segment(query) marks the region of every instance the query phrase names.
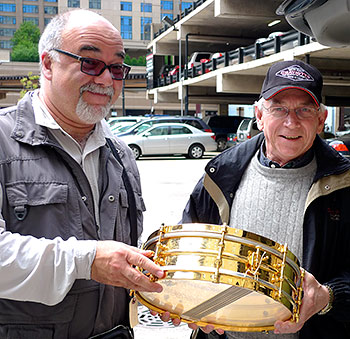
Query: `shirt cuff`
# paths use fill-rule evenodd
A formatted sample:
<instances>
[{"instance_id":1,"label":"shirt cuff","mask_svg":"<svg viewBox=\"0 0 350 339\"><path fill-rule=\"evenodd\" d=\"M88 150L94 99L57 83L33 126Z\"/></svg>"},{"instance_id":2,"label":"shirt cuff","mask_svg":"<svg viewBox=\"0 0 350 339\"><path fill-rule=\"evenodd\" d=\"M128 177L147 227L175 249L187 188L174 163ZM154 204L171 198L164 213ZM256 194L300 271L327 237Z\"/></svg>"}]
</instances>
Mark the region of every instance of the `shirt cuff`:
<instances>
[{"instance_id":1,"label":"shirt cuff","mask_svg":"<svg viewBox=\"0 0 350 339\"><path fill-rule=\"evenodd\" d=\"M91 267L94 260L95 259L97 242L96 240L78 240L75 245L75 263L76 269L77 279L84 279L91 280Z\"/></svg>"}]
</instances>

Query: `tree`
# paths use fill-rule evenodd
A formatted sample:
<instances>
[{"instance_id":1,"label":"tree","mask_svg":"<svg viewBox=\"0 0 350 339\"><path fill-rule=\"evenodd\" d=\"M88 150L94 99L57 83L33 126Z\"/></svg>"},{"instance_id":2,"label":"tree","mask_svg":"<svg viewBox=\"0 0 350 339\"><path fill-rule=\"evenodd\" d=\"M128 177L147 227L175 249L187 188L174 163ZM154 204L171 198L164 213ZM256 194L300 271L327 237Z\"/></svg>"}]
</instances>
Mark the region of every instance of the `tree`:
<instances>
[{"instance_id":1,"label":"tree","mask_svg":"<svg viewBox=\"0 0 350 339\"><path fill-rule=\"evenodd\" d=\"M29 91L39 88L39 78L41 78L37 75L33 75L32 72L29 72L27 77L22 78L20 81L23 86L23 88L20 93L20 98L24 98L22 97Z\"/></svg>"},{"instance_id":2,"label":"tree","mask_svg":"<svg viewBox=\"0 0 350 339\"><path fill-rule=\"evenodd\" d=\"M38 44L40 37L40 31L38 27L32 22L28 21L21 24L19 29L15 33L11 40L13 44L11 55L11 61L39 62L38 48Z\"/></svg>"}]
</instances>

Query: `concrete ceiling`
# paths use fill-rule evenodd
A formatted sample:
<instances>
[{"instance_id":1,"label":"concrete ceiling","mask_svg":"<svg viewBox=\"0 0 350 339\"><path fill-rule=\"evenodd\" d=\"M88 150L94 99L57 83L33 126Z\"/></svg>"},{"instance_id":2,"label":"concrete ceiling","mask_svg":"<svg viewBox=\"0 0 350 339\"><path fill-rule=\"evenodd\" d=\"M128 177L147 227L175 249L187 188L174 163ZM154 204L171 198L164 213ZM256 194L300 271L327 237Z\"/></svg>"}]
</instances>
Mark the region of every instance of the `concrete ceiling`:
<instances>
[{"instance_id":1,"label":"concrete ceiling","mask_svg":"<svg viewBox=\"0 0 350 339\"><path fill-rule=\"evenodd\" d=\"M205 50L210 51L227 51L254 43L256 39L266 37L271 33L277 31L285 32L293 29L282 16L275 15L275 11L281 2L281 0L266 0L262 1L252 0L219 0L206 0L202 5L191 12L188 15L151 43L156 51L157 55L165 55L178 53L180 36L184 43L187 34L190 34L188 38L189 42L189 54L195 51ZM282 20L277 25L270 27L267 24L275 20Z\"/></svg>"},{"instance_id":2,"label":"concrete ceiling","mask_svg":"<svg viewBox=\"0 0 350 339\"><path fill-rule=\"evenodd\" d=\"M178 83L150 90L148 94L149 98L154 98L155 102L178 101L185 94L184 85L188 96L188 101L194 103L242 103L251 104L258 97L263 79L269 66L275 62L283 60L300 59L305 60L318 68L324 76L324 97L326 104L336 106L350 106L350 47L329 47L311 41L311 43L293 48L265 57L240 64L231 65L196 77L185 80L182 84ZM243 47L254 44L257 38L267 37L271 32L279 31L286 32L293 28L286 22L284 18L275 14L276 9L282 1L270 0L259 1L253 0L207 0L166 31L155 38L149 45L155 56L164 55L171 55L178 56L180 50L179 41L181 40L181 53L183 59L185 48L186 35L188 39L187 51L188 55L195 51L232 51L239 47ZM278 24L269 28L267 24L277 19L282 21Z\"/></svg>"}]
</instances>

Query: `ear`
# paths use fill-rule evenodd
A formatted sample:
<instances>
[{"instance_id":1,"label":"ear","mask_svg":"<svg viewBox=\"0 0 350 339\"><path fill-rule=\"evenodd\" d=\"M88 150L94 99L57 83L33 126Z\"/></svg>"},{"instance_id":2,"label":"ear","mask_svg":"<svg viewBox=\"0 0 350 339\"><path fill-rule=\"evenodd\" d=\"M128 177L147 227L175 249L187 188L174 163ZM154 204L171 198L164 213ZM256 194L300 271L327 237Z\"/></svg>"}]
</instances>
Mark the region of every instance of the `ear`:
<instances>
[{"instance_id":1,"label":"ear","mask_svg":"<svg viewBox=\"0 0 350 339\"><path fill-rule=\"evenodd\" d=\"M46 51L44 52L43 52L41 56L42 68L42 73L44 77L48 80L51 80L52 76L52 60L48 52Z\"/></svg>"},{"instance_id":2,"label":"ear","mask_svg":"<svg viewBox=\"0 0 350 339\"><path fill-rule=\"evenodd\" d=\"M263 117L262 110L259 109L258 106L255 106L255 113L257 124L258 129L261 131L263 130L263 119L262 119Z\"/></svg>"}]
</instances>

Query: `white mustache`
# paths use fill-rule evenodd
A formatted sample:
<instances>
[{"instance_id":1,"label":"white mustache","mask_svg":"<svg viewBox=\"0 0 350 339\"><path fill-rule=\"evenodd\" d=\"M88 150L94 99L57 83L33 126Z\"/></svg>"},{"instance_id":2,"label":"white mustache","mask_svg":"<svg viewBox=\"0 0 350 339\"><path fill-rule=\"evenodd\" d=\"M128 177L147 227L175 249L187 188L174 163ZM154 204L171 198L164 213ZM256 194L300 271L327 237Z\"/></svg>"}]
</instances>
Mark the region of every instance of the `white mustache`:
<instances>
[{"instance_id":1,"label":"white mustache","mask_svg":"<svg viewBox=\"0 0 350 339\"><path fill-rule=\"evenodd\" d=\"M108 95L111 99L114 95L114 89L112 86L104 87L94 84L89 84L82 86L80 89L80 94L81 94L86 91L89 91L93 93Z\"/></svg>"}]
</instances>

